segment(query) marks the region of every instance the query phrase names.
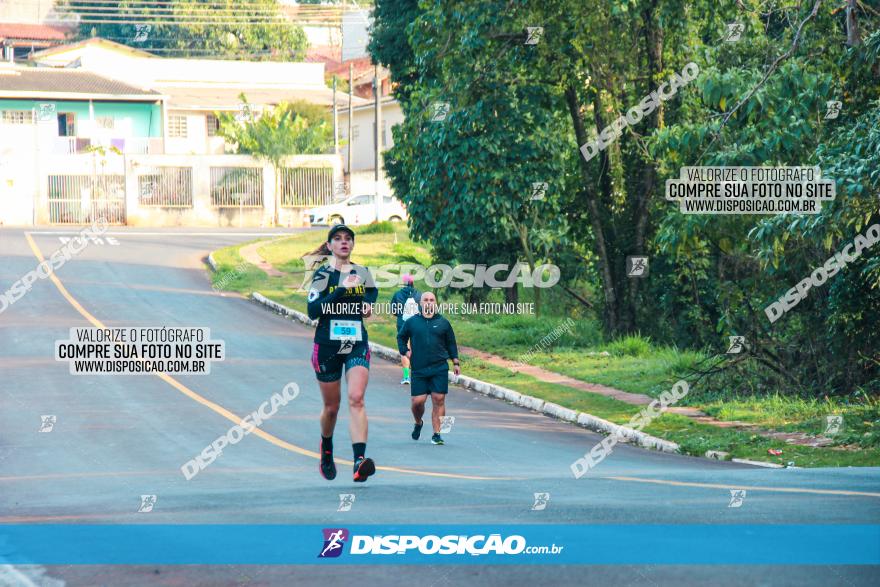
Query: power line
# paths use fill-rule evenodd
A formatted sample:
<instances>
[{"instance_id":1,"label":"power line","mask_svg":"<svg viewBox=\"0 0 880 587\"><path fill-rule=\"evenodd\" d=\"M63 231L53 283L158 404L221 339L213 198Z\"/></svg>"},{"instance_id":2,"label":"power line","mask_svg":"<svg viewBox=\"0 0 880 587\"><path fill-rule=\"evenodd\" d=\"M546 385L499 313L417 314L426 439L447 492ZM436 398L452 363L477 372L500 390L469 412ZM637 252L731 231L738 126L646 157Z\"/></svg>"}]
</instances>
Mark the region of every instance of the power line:
<instances>
[{"instance_id":1,"label":"power line","mask_svg":"<svg viewBox=\"0 0 880 587\"><path fill-rule=\"evenodd\" d=\"M78 17L75 22L92 23L145 24L159 24L163 23L180 24L209 24L213 23L222 24L221 21L232 21L243 24L311 24L330 21L337 23L341 21L343 14L339 13L329 14L322 18L302 19L292 19L282 14L264 12L246 8L235 10L227 10L199 11L176 13L164 12L160 13L137 11L122 11L114 9L110 12L68 12L63 15ZM65 22L73 24L70 20L55 19L54 22Z\"/></svg>"},{"instance_id":2,"label":"power line","mask_svg":"<svg viewBox=\"0 0 880 587\"><path fill-rule=\"evenodd\" d=\"M277 3L271 4L254 0L243 0L239 2L230 0L213 0L209 2L198 2L192 3L155 0L121 0L114 2L107 0L69 0L59 5L55 8L63 8L78 4L88 5L93 4L105 5L112 4L122 7L144 7L155 6L164 7L168 6L189 7L240 5L260 6L269 9L275 9L290 12L296 12L355 11L372 8L372 4L366 4L362 6L357 4L334 4L330 5L304 4L294 6ZM11 0L8 4L32 4L24 0Z\"/></svg>"},{"instance_id":3,"label":"power line","mask_svg":"<svg viewBox=\"0 0 880 587\"><path fill-rule=\"evenodd\" d=\"M83 11L96 11L106 13L131 13L154 14L158 15L168 13L201 13L208 14L212 13L245 12L259 14L276 14L283 16L278 10L268 10L264 8L243 6L234 8L225 8L195 7L191 9L182 9L179 7L146 8L140 7L120 7L98 6L71 6L65 8L65 14L83 14Z\"/></svg>"},{"instance_id":4,"label":"power line","mask_svg":"<svg viewBox=\"0 0 880 587\"><path fill-rule=\"evenodd\" d=\"M100 10L119 11L133 9L148 11L206 11L233 10L237 9L288 14L303 14L304 16L333 15L356 12L360 12L364 9L358 6L342 5L301 5L294 10L277 5L269 5L251 0L247 0L240 2L216 2L191 4L165 3L146 0L137 1L119 2L114 5L108 6L109 2L102 0L71 0L69 3L57 6L56 9L67 10ZM22 4L23 3L14 1L10 3Z\"/></svg>"},{"instance_id":5,"label":"power line","mask_svg":"<svg viewBox=\"0 0 880 587\"><path fill-rule=\"evenodd\" d=\"M198 19L227 18L246 19L252 16L263 20L276 19L286 20L292 22L281 15L274 15L254 13L253 15L241 14L241 11L234 11L235 14L200 13L190 14L164 14L142 13L121 13L115 14L84 12L73 13L80 16L110 18L150 18L158 20L171 20L181 18L194 18ZM235 16L236 13L241 16Z\"/></svg>"},{"instance_id":6,"label":"power line","mask_svg":"<svg viewBox=\"0 0 880 587\"><path fill-rule=\"evenodd\" d=\"M146 24L160 26L184 26L205 25L228 26L265 26L269 25L282 26L300 26L299 23L291 21L227 21L170 21L172 20L160 21L143 19L139 20L110 20L88 19L80 19L77 24L106 24L110 25L125 24L141 25Z\"/></svg>"},{"instance_id":7,"label":"power line","mask_svg":"<svg viewBox=\"0 0 880 587\"><path fill-rule=\"evenodd\" d=\"M172 3L153 0L123 0L119 2L110 2L106 0L69 0L69 2L57 5L55 10L76 12L82 10L120 12L134 10L143 12L148 11L215 12L244 11L255 12L278 13L286 16L301 15L305 17L334 16L361 12L365 7L347 4L325 5L300 5L293 9L278 4L270 5L254 0L243 0L239 2L217 0L192 4ZM26 0L10 0L7 4L30 5Z\"/></svg>"}]
</instances>

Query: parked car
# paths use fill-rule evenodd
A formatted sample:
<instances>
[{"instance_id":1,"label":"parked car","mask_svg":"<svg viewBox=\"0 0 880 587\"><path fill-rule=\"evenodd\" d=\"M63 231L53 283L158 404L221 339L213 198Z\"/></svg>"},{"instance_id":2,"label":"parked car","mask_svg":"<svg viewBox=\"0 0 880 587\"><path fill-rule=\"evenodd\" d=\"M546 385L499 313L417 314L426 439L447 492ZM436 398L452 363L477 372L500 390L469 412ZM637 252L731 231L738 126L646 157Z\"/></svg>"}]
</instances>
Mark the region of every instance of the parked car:
<instances>
[{"instance_id":1,"label":"parked car","mask_svg":"<svg viewBox=\"0 0 880 587\"><path fill-rule=\"evenodd\" d=\"M340 223L352 225L365 225L376 221L376 214L375 195L368 194L351 196L339 202L306 210L303 214L305 219L312 225L330 225ZM400 201L390 196L383 196L379 214L379 220L397 222L407 219L406 209Z\"/></svg>"}]
</instances>

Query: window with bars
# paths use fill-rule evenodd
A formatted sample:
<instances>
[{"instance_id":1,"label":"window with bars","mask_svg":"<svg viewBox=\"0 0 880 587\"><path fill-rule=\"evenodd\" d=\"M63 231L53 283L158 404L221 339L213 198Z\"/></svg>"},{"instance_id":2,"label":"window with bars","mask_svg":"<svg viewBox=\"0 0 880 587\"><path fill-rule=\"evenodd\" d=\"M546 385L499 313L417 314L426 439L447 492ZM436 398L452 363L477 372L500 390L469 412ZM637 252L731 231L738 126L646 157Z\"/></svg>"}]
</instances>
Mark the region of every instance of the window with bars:
<instances>
[{"instance_id":1,"label":"window with bars","mask_svg":"<svg viewBox=\"0 0 880 587\"><path fill-rule=\"evenodd\" d=\"M388 140L387 127L387 122L386 120L382 120L382 147L387 147Z\"/></svg>"},{"instance_id":2,"label":"window with bars","mask_svg":"<svg viewBox=\"0 0 880 587\"><path fill-rule=\"evenodd\" d=\"M170 115L168 119L168 136L171 138L188 138L187 125L187 117L183 115Z\"/></svg>"},{"instance_id":3,"label":"window with bars","mask_svg":"<svg viewBox=\"0 0 880 587\"><path fill-rule=\"evenodd\" d=\"M331 203L333 192L333 168L283 168L281 179L281 207L294 207L323 206Z\"/></svg>"},{"instance_id":4,"label":"window with bars","mask_svg":"<svg viewBox=\"0 0 880 587\"><path fill-rule=\"evenodd\" d=\"M220 119L216 116L212 114L208 114L206 118L207 130L207 136L211 137L218 136L220 127Z\"/></svg>"},{"instance_id":5,"label":"window with bars","mask_svg":"<svg viewBox=\"0 0 880 587\"><path fill-rule=\"evenodd\" d=\"M259 168L233 167L210 167L211 187L211 205L217 207L242 207L255 208L263 206L263 170Z\"/></svg>"},{"instance_id":6,"label":"window with bars","mask_svg":"<svg viewBox=\"0 0 880 587\"><path fill-rule=\"evenodd\" d=\"M0 112L0 121L6 124L34 124L34 115L32 111L16 110L5 110Z\"/></svg>"},{"instance_id":7,"label":"window with bars","mask_svg":"<svg viewBox=\"0 0 880 587\"><path fill-rule=\"evenodd\" d=\"M387 147L387 121L382 119L382 124L381 147ZM376 126L375 122L372 123L373 139L373 143L375 146L376 132Z\"/></svg>"},{"instance_id":8,"label":"window with bars","mask_svg":"<svg viewBox=\"0 0 880 587\"><path fill-rule=\"evenodd\" d=\"M139 194L139 202L140 206L159 207L184 208L193 206L193 177L192 168L186 167L167 167L163 166L150 169L145 169L146 173L138 176Z\"/></svg>"}]
</instances>

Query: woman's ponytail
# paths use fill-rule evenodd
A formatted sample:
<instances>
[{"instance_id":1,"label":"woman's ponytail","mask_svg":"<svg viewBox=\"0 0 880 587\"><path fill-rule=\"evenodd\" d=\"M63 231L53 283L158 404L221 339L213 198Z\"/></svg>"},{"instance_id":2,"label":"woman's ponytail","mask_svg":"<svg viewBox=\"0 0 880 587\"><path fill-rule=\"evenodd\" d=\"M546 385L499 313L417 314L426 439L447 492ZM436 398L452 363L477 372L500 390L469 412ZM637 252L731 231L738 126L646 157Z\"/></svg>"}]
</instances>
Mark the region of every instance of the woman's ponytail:
<instances>
[{"instance_id":1,"label":"woman's ponytail","mask_svg":"<svg viewBox=\"0 0 880 587\"><path fill-rule=\"evenodd\" d=\"M323 242L319 247L303 256L303 258L310 256L314 257L317 256L332 256L332 253L329 248L327 242ZM312 262L311 267L306 267L307 270L311 270L322 263L324 259L316 259Z\"/></svg>"}]
</instances>

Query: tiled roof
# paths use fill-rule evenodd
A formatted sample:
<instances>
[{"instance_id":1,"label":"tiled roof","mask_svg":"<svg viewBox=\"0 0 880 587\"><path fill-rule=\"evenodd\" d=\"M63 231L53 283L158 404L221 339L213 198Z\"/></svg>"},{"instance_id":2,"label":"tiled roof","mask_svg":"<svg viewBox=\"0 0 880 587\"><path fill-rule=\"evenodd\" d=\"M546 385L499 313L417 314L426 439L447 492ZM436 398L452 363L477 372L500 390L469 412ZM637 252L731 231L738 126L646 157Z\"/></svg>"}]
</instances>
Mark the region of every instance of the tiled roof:
<instances>
[{"instance_id":1,"label":"tiled roof","mask_svg":"<svg viewBox=\"0 0 880 587\"><path fill-rule=\"evenodd\" d=\"M328 69L330 64L338 65L341 61L341 47L325 46L314 46L307 49L305 60L307 62L322 62L328 65Z\"/></svg>"},{"instance_id":2,"label":"tiled roof","mask_svg":"<svg viewBox=\"0 0 880 587\"><path fill-rule=\"evenodd\" d=\"M87 98L90 95L126 95L161 96L157 92L141 89L124 83L99 76L93 73L71 69L61 69L37 67L0 67L0 96L8 92L13 92L19 95L26 93L42 94L47 93L82 94Z\"/></svg>"},{"instance_id":3,"label":"tiled roof","mask_svg":"<svg viewBox=\"0 0 880 587\"><path fill-rule=\"evenodd\" d=\"M59 27L46 25L9 23L0 23L0 39L13 39L51 41L62 41L66 39L69 29L63 27Z\"/></svg>"}]
</instances>

